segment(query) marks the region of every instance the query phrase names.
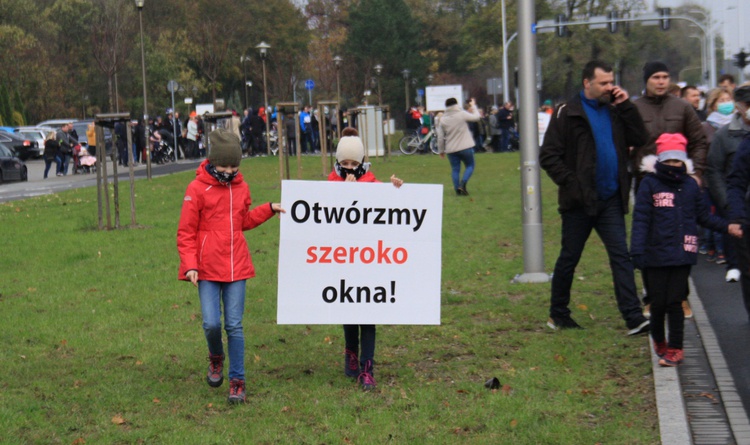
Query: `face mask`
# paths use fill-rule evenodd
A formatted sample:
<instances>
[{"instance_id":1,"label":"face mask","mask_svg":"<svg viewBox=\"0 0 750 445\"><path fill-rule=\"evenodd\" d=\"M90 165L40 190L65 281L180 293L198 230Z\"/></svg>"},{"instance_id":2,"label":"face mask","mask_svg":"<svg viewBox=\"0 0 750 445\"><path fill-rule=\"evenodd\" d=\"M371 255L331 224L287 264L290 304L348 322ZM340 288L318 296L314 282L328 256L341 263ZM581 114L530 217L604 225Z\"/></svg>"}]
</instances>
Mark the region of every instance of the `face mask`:
<instances>
[{"instance_id":1,"label":"face mask","mask_svg":"<svg viewBox=\"0 0 750 445\"><path fill-rule=\"evenodd\" d=\"M237 175L239 171L231 172L220 172L216 170L215 166L209 163L206 167L209 174L223 184L227 184L231 182Z\"/></svg>"},{"instance_id":2,"label":"face mask","mask_svg":"<svg viewBox=\"0 0 750 445\"><path fill-rule=\"evenodd\" d=\"M349 169L343 167L337 162L335 166L338 174L341 178L345 180L349 174L353 174L357 180L367 172L364 162L354 169Z\"/></svg>"},{"instance_id":3,"label":"face mask","mask_svg":"<svg viewBox=\"0 0 750 445\"><path fill-rule=\"evenodd\" d=\"M733 112L735 107L733 101L728 102L720 103L719 103L717 107L717 110L720 114L725 115L729 115Z\"/></svg>"}]
</instances>

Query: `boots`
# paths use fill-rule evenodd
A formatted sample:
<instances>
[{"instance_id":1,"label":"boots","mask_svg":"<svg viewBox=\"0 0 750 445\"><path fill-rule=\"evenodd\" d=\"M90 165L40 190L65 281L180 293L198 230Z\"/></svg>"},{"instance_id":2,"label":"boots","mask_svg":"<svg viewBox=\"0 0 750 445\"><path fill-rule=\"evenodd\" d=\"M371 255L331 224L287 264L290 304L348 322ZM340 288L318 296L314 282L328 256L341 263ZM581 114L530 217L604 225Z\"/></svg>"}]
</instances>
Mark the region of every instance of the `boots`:
<instances>
[{"instance_id":1,"label":"boots","mask_svg":"<svg viewBox=\"0 0 750 445\"><path fill-rule=\"evenodd\" d=\"M375 389L376 383L374 377L373 361L367 360L363 365L361 374L359 374L358 381L361 385L364 391L369 391Z\"/></svg>"},{"instance_id":2,"label":"boots","mask_svg":"<svg viewBox=\"0 0 750 445\"><path fill-rule=\"evenodd\" d=\"M347 377L356 378L360 375L360 371L359 360L356 352L350 350L345 348L344 363L344 372Z\"/></svg>"},{"instance_id":3,"label":"boots","mask_svg":"<svg viewBox=\"0 0 750 445\"><path fill-rule=\"evenodd\" d=\"M214 387L218 387L222 385L224 377L223 374L223 364L225 356L223 355L213 355L209 354L209 365L207 375L207 382L209 386Z\"/></svg>"},{"instance_id":4,"label":"boots","mask_svg":"<svg viewBox=\"0 0 750 445\"><path fill-rule=\"evenodd\" d=\"M668 348L666 353L659 361L659 365L665 367L673 367L677 366L682 363L684 357L682 349Z\"/></svg>"}]
</instances>

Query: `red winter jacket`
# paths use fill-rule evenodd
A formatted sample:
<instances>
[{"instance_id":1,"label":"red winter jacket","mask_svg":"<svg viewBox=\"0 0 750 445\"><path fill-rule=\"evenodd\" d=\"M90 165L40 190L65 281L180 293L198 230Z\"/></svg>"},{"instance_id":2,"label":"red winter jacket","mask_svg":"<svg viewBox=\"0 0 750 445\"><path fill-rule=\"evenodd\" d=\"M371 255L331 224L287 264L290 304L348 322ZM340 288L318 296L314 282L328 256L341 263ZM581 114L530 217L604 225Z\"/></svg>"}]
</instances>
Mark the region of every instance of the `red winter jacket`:
<instances>
[{"instance_id":1,"label":"red winter jacket","mask_svg":"<svg viewBox=\"0 0 750 445\"><path fill-rule=\"evenodd\" d=\"M358 179L357 182L369 182L377 183L381 182L377 180L372 172L368 171ZM329 174L328 181L339 182L343 182L344 180L339 174L338 175L335 170Z\"/></svg>"},{"instance_id":2,"label":"red winter jacket","mask_svg":"<svg viewBox=\"0 0 750 445\"><path fill-rule=\"evenodd\" d=\"M274 214L270 203L261 205L250 210L251 200L249 189L241 174L237 175L231 183L224 185L209 174L205 168L209 161L204 160L197 169L196 178L187 186L177 233L177 246L180 257L179 280L187 280L186 273L190 270L197 270L199 280L223 282L231 282L255 277L255 273L250 254L243 231L254 228L271 218Z\"/></svg>"}]
</instances>

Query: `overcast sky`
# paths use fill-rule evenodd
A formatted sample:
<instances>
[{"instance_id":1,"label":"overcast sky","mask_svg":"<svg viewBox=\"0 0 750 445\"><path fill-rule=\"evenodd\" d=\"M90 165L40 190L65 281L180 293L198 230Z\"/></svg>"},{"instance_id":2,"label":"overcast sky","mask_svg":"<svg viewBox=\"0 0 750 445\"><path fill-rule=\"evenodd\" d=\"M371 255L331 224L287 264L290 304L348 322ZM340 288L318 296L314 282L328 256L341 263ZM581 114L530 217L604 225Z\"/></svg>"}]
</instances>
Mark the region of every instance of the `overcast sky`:
<instances>
[{"instance_id":1,"label":"overcast sky","mask_svg":"<svg viewBox=\"0 0 750 445\"><path fill-rule=\"evenodd\" d=\"M711 12L716 34L722 37L726 45L725 56L729 58L743 48L747 51L750 50L750 31L743 29L747 24L747 19L750 18L750 1L746 0L695 0L691 1L679 0L646 0L651 6L651 10L656 7L675 7L682 6L686 4L696 4L701 6ZM744 17L744 22L740 19Z\"/></svg>"}]
</instances>

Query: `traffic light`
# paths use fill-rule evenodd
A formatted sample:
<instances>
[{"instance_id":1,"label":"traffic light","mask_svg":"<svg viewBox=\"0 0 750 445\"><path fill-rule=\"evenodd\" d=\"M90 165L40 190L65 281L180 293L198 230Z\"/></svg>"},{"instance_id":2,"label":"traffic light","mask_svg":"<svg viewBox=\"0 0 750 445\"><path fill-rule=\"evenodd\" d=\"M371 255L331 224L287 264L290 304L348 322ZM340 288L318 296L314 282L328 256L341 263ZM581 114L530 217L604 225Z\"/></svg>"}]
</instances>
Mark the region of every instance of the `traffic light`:
<instances>
[{"instance_id":1,"label":"traffic light","mask_svg":"<svg viewBox=\"0 0 750 445\"><path fill-rule=\"evenodd\" d=\"M741 50L740 52L734 55L735 60L734 65L740 68L740 69L744 69L747 65L748 63L747 58L749 54Z\"/></svg>"},{"instance_id":2,"label":"traffic light","mask_svg":"<svg viewBox=\"0 0 750 445\"><path fill-rule=\"evenodd\" d=\"M565 27L565 23L567 23L567 17L563 14L558 14L556 17L556 22L558 25L556 29L557 31L557 36L560 37L566 37L570 34L566 25Z\"/></svg>"},{"instance_id":3,"label":"traffic light","mask_svg":"<svg viewBox=\"0 0 750 445\"><path fill-rule=\"evenodd\" d=\"M669 18L671 14L671 8L660 8L659 7L658 12L661 17L660 21L659 19L660 28L665 31L670 29L670 20Z\"/></svg>"},{"instance_id":4,"label":"traffic light","mask_svg":"<svg viewBox=\"0 0 750 445\"><path fill-rule=\"evenodd\" d=\"M608 24L609 32L612 33L616 33L618 29L618 22L612 20L617 20L618 18L618 12L616 11L610 11L608 14Z\"/></svg>"}]
</instances>

